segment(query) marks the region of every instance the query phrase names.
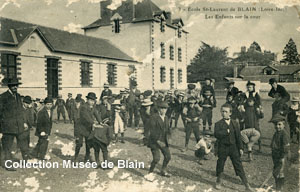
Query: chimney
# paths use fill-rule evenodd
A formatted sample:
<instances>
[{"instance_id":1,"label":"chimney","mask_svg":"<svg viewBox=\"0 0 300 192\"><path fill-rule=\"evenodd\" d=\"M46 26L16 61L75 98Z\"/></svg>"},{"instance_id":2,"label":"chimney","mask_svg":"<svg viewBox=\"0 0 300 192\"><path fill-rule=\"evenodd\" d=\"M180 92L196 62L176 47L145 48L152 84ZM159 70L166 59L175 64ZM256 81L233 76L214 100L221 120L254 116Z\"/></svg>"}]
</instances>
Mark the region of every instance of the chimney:
<instances>
[{"instance_id":1,"label":"chimney","mask_svg":"<svg viewBox=\"0 0 300 192\"><path fill-rule=\"evenodd\" d=\"M236 78L238 77L238 68L235 64L233 67L233 77Z\"/></svg>"}]
</instances>

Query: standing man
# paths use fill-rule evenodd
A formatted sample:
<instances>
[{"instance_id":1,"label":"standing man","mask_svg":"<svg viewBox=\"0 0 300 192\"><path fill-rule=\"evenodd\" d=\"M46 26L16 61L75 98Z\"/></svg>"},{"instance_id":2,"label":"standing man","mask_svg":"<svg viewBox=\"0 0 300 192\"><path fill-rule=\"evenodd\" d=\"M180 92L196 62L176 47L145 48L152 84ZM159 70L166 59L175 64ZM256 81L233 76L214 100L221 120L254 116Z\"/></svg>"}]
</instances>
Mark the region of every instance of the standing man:
<instances>
[{"instance_id":1,"label":"standing man","mask_svg":"<svg viewBox=\"0 0 300 192\"><path fill-rule=\"evenodd\" d=\"M150 119L147 123L149 123L150 133L149 139L148 146L151 150L153 158L150 168L149 173L153 172L157 163L159 162L160 158L160 152L162 152L164 159L161 171L161 175L165 177L170 177L171 175L170 174L166 172L167 166L170 160L171 160L171 156L169 148L169 140L171 133L171 129L170 131L168 116L167 118L166 113L168 106L167 102L162 101L157 104L158 108L158 114L156 113L152 115Z\"/></svg>"},{"instance_id":2,"label":"standing man","mask_svg":"<svg viewBox=\"0 0 300 192\"><path fill-rule=\"evenodd\" d=\"M72 109L75 104L75 101L72 97L72 93L68 93L68 97L66 101L66 110L67 110L70 123L74 122L73 121Z\"/></svg>"},{"instance_id":3,"label":"standing man","mask_svg":"<svg viewBox=\"0 0 300 192\"><path fill-rule=\"evenodd\" d=\"M86 149L85 160L86 161L90 160L90 146L88 143L88 138L92 130L93 126L96 122L101 123L101 118L95 107L95 103L97 98L95 93L91 92L90 91L86 97L88 101L84 104L80 106L80 110L79 115L80 126L78 131L78 135L76 137L76 141L75 154L79 154L81 148L83 144L83 138L85 138Z\"/></svg>"},{"instance_id":4,"label":"standing man","mask_svg":"<svg viewBox=\"0 0 300 192\"><path fill-rule=\"evenodd\" d=\"M129 118L128 127L131 127L132 125L133 117L134 115L134 126L137 130L138 128L140 119L139 110L139 105L137 105L141 102L139 100L139 96L141 93L137 88L137 83L134 81L130 90L129 95L127 99L127 103L129 115Z\"/></svg>"},{"instance_id":5,"label":"standing man","mask_svg":"<svg viewBox=\"0 0 300 192\"><path fill-rule=\"evenodd\" d=\"M246 191L253 191L248 183L243 167L240 157L243 153L243 146L241 138L240 130L239 125L236 121L231 120L230 115L231 117L232 111L231 105L227 104L223 104L221 108L221 114L223 118L215 124L215 130L214 134L217 141L217 155L218 157L216 169L217 180L216 183L216 189L221 189L221 181L223 174L225 163L228 156L229 156L232 162L235 172L241 179L246 188Z\"/></svg>"},{"instance_id":6,"label":"standing man","mask_svg":"<svg viewBox=\"0 0 300 192\"><path fill-rule=\"evenodd\" d=\"M276 93L279 93L284 102L288 102L290 99L290 95L283 86L282 86L278 84L276 79L275 78L271 78L269 81L269 83L272 87L268 94L268 96L272 97L273 98L274 98Z\"/></svg>"},{"instance_id":7,"label":"standing man","mask_svg":"<svg viewBox=\"0 0 300 192\"><path fill-rule=\"evenodd\" d=\"M105 96L112 97L112 92L110 88L109 90L109 84L108 83L104 83L104 89L101 94L100 99L101 101L104 95Z\"/></svg>"},{"instance_id":8,"label":"standing man","mask_svg":"<svg viewBox=\"0 0 300 192\"><path fill-rule=\"evenodd\" d=\"M62 95L59 95L54 107L54 108L57 107L57 120L59 123L60 117L61 113L62 114L64 121L64 123L66 123L65 110L66 104L64 100L62 99Z\"/></svg>"},{"instance_id":9,"label":"standing man","mask_svg":"<svg viewBox=\"0 0 300 192\"><path fill-rule=\"evenodd\" d=\"M2 140L2 144L4 152L4 157L5 161L12 160L11 154L14 138L18 139L17 140L17 146L19 146L21 151L22 157L24 160L28 160L28 151L27 138L20 137L21 133L27 131L28 127L25 121L24 108L21 100L21 96L17 92L18 86L21 84L16 77L11 79L4 79L3 83L7 85L9 89L0 96L0 117L2 130L1 131L2 135L3 133ZM16 171L16 169L6 167L6 170L11 171Z\"/></svg>"}]
</instances>

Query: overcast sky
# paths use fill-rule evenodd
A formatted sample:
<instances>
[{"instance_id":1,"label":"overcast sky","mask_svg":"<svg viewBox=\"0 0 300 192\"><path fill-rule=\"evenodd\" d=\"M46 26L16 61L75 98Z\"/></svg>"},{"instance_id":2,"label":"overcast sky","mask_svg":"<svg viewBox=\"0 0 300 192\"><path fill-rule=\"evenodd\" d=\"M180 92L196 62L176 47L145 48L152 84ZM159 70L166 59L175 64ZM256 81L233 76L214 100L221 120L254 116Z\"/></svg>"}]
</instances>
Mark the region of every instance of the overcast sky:
<instances>
[{"instance_id":1,"label":"overcast sky","mask_svg":"<svg viewBox=\"0 0 300 192\"><path fill-rule=\"evenodd\" d=\"M295 41L300 54L300 2L297 0L271 0L277 4L261 3L255 3L259 0L247 0L248 3L241 3L240 0L231 0L233 3L221 3L226 0L218 0L218 2L213 2L213 0L153 0L160 8L173 13L172 18L181 17L185 25L185 29L189 32L188 42L189 52L191 58L195 55L202 41L212 45L218 46L223 48L228 47L230 57L235 52L239 51L241 46L245 46L249 47L254 40L259 43L263 50L270 50L278 54L280 60L282 57L282 50L291 37ZM0 0L0 16L57 28L72 32L83 33L80 28L89 24L99 18L100 12L100 7L99 0ZM232 15L233 17L237 15L259 16L261 19L205 19L205 14L212 16L216 14ZM204 7L213 9L234 7L237 11L231 12L227 11L223 12L203 11ZM255 7L257 11L249 12L237 12L238 7ZM276 9L276 5L285 11L259 11L261 8L265 10L268 8ZM115 4L111 7L117 7L120 0L114 0ZM188 11L189 7L197 11ZM297 1L298 5L290 6ZM284 1L287 4L278 4Z\"/></svg>"}]
</instances>

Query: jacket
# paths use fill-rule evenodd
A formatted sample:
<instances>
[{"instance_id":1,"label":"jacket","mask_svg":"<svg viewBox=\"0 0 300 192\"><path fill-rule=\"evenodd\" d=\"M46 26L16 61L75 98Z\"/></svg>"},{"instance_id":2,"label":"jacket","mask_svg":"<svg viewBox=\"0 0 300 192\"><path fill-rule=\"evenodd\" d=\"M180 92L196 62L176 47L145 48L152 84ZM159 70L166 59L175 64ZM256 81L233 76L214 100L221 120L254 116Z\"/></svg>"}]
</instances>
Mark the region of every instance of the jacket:
<instances>
[{"instance_id":1,"label":"jacket","mask_svg":"<svg viewBox=\"0 0 300 192\"><path fill-rule=\"evenodd\" d=\"M169 144L169 140L171 135L171 130L169 124L169 120L167 116L165 116L164 121L161 118L158 114L154 114L154 116L153 114L148 122L147 120L148 125L146 126L148 127L150 131L149 142L148 146L151 148L155 147L158 144L157 141L163 142L168 148Z\"/></svg>"},{"instance_id":2,"label":"jacket","mask_svg":"<svg viewBox=\"0 0 300 192\"><path fill-rule=\"evenodd\" d=\"M16 97L16 98L12 95L10 91L7 91L0 95L0 118L2 130L1 128L0 132L10 134L18 134L23 132L24 130L25 117L24 113L25 111L19 94L17 92Z\"/></svg>"},{"instance_id":3,"label":"jacket","mask_svg":"<svg viewBox=\"0 0 300 192\"><path fill-rule=\"evenodd\" d=\"M43 108L42 110L38 112L37 117L37 125L35 134L36 136L40 136L41 132L45 132L48 136L49 135L51 134L52 124L52 113L50 112L51 113L50 118L46 109L47 108Z\"/></svg>"},{"instance_id":4,"label":"jacket","mask_svg":"<svg viewBox=\"0 0 300 192\"><path fill-rule=\"evenodd\" d=\"M80 105L80 117L79 121L80 121L79 133L84 136L87 137L89 136L92 130L92 127L94 123L94 119L95 119L99 122L97 123L101 123L101 118L99 114L95 108L94 105L91 109L88 103L87 103Z\"/></svg>"}]
</instances>

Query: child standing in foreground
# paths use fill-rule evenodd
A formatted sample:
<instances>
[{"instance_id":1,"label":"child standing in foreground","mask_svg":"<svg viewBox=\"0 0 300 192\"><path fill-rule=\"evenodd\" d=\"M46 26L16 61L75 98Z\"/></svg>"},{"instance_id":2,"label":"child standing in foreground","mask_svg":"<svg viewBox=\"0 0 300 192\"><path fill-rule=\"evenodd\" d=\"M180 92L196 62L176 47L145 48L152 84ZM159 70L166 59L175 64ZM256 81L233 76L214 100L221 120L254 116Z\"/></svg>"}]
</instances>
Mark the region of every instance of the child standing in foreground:
<instances>
[{"instance_id":1,"label":"child standing in foreground","mask_svg":"<svg viewBox=\"0 0 300 192\"><path fill-rule=\"evenodd\" d=\"M284 181L285 177L284 171L286 162L286 159L289 159L291 154L290 153L290 145L289 138L288 134L285 129L285 117L279 114L276 114L271 120L275 127L276 131L273 136L271 144L272 155L273 165L274 163L273 171L273 175L275 179L276 187L276 191L281 191L284 185Z\"/></svg>"}]
</instances>

